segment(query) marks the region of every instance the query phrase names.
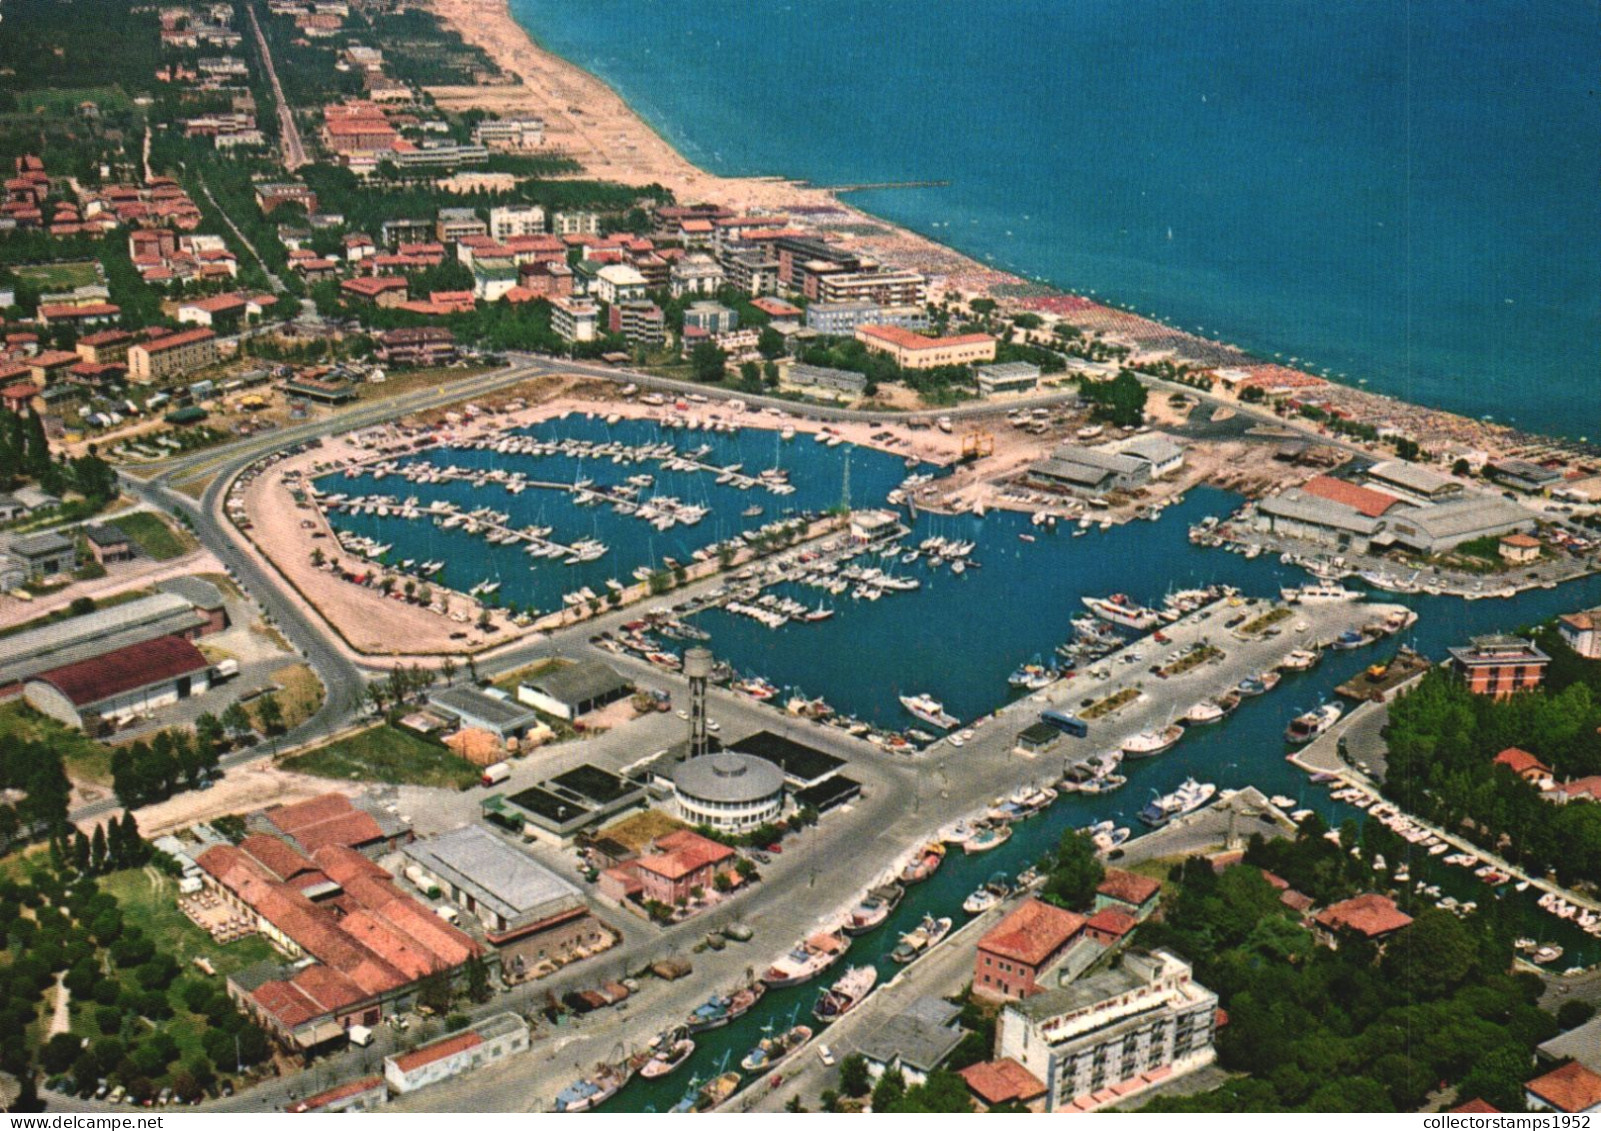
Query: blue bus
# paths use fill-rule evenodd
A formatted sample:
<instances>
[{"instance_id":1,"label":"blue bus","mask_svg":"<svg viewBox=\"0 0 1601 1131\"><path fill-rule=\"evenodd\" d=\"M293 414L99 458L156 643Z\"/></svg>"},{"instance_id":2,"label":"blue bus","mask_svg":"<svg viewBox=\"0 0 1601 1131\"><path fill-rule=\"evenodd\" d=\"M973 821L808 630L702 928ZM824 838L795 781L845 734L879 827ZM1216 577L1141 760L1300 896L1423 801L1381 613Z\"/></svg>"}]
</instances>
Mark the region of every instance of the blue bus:
<instances>
[{"instance_id":1,"label":"blue bus","mask_svg":"<svg viewBox=\"0 0 1601 1131\"><path fill-rule=\"evenodd\" d=\"M1041 713L1040 720L1071 736L1078 738L1085 738L1088 734L1088 727L1085 722L1069 712L1056 709L1049 709Z\"/></svg>"}]
</instances>

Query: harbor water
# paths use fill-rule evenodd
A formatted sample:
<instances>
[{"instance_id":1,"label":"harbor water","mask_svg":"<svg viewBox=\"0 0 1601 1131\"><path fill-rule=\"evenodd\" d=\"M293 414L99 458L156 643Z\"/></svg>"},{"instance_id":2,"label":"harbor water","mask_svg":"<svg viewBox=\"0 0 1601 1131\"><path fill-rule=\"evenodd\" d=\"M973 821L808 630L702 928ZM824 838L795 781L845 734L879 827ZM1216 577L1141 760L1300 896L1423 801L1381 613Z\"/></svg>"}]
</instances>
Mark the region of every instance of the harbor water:
<instances>
[{"instance_id":1,"label":"harbor water","mask_svg":"<svg viewBox=\"0 0 1601 1131\"><path fill-rule=\"evenodd\" d=\"M833 607L832 619L773 628L715 609L696 616L715 654L743 674L757 674L883 727L916 725L897 702L901 693L930 692L967 723L1014 698L1006 677L1020 662L1049 658L1083 608L1080 597L1120 591L1149 604L1172 590L1219 583L1237 586L1245 596L1276 596L1279 585L1305 578L1276 561L1190 545L1189 523L1233 509L1235 496L1202 487L1160 518L1077 535L1071 522L1049 534L1015 513L916 517L904 547L934 536L975 542L967 571L880 558L884 569L921 580L923 587L869 602L781 586L806 604ZM1513 601L1376 595L1417 609L1420 620L1403 637L1349 652L1330 651L1312 672L1288 675L1274 692L1247 700L1222 724L1194 729L1166 755L1123 765L1130 782L1117 793L1096 797L1068 793L1042 815L1018 825L1007 845L974 857L954 849L932 879L915 887L884 927L855 941L846 959L814 983L770 992L751 1012L728 1027L700 1034L691 1064L658 1081L634 1080L607 1105L618 1110L667 1109L681 1097L692 1073L704 1081L733 1066L761 1038L763 1024L782 1029L796 1012L806 1022L818 994L850 964L873 963L886 980L896 968L888 958L897 940L927 913L963 921L962 900L998 870L1015 876L1056 843L1063 830L1109 819L1143 833L1135 814L1153 794L1170 791L1186 778L1292 796L1333 823L1367 820L1365 812L1328 799L1328 790L1285 761L1284 729L1291 717L1332 698L1334 687L1406 641L1433 659L1472 634L1509 629L1601 601L1601 579L1593 578L1549 590L1531 590ZM508 598L545 608L586 567L592 583L663 554L678 556L741 528L738 515L762 493L717 486L710 473L658 480L658 490L706 502L712 511L696 526L662 532L603 507L574 507L568 493L530 489L518 496L462 483L412 484L395 477L325 478L323 489L437 497L514 512L513 524L534 521L608 541L608 559L581 567L529 562L523 553L420 520L337 515L336 522L393 544L388 557L447 558L447 576L460 584L498 573ZM711 464L742 462L753 471L780 459L797 491L765 504L819 510L839 501L848 453L852 500L874 506L908 473L902 459L885 453L778 439L778 433L748 428L737 435L666 432L650 421L614 424L574 415L529 430L544 438L620 439L631 445L671 440L680 448L712 444ZM618 481L641 469L604 461L441 450L414 459L520 468L532 479ZM1566 947L1562 966L1601 960L1601 944L1534 908L1534 895L1500 890L1524 910L1521 932ZM1463 901L1495 897L1471 875L1416 852L1411 873ZM962 814L941 812L938 795L941 766L964 752L943 742L925 752L929 833ZM748 947L751 967L759 972L794 941L758 935ZM772 728L803 740L812 723L775 714ZM1060 761L1045 757L1034 765L1041 785L1060 775ZM1060 748L1087 754L1099 749L1093 728L1089 740L1063 739Z\"/></svg>"}]
</instances>

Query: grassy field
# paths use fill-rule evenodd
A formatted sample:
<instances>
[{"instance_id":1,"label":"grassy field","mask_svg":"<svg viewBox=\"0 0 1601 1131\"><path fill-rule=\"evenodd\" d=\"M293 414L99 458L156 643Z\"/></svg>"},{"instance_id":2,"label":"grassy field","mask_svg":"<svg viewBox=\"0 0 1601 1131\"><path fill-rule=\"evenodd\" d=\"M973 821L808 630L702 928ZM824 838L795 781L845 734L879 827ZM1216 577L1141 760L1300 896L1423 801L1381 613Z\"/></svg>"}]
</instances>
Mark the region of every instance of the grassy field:
<instances>
[{"instance_id":1,"label":"grassy field","mask_svg":"<svg viewBox=\"0 0 1601 1131\"><path fill-rule=\"evenodd\" d=\"M68 289L79 286L97 284L99 280L96 264L90 261L29 265L20 265L14 268L16 274L41 288L48 289Z\"/></svg>"},{"instance_id":2,"label":"grassy field","mask_svg":"<svg viewBox=\"0 0 1601 1131\"><path fill-rule=\"evenodd\" d=\"M494 687L514 693L519 683L535 678L549 671L566 666L566 662L556 659L545 659L507 673L494 680L492 684Z\"/></svg>"},{"instance_id":3,"label":"grassy field","mask_svg":"<svg viewBox=\"0 0 1601 1131\"><path fill-rule=\"evenodd\" d=\"M61 116L72 116L82 102L91 102L104 112L126 110L132 103L120 86L100 86L57 90L36 89L18 95L18 108L33 115L42 111Z\"/></svg>"},{"instance_id":4,"label":"grassy field","mask_svg":"<svg viewBox=\"0 0 1601 1131\"><path fill-rule=\"evenodd\" d=\"M136 512L111 519L111 524L122 530L145 557L160 561L169 560L189 552L195 548L196 544L192 537L176 530L160 518L149 512Z\"/></svg>"},{"instance_id":5,"label":"grassy field","mask_svg":"<svg viewBox=\"0 0 1601 1131\"><path fill-rule=\"evenodd\" d=\"M75 780L104 784L110 784L110 749L79 731L68 727L35 711L20 700L0 705L0 742L47 742L62 753L67 774Z\"/></svg>"},{"instance_id":6,"label":"grassy field","mask_svg":"<svg viewBox=\"0 0 1601 1131\"><path fill-rule=\"evenodd\" d=\"M171 954L189 971L195 971L192 964L194 957L204 957L212 961L220 977L274 956L271 946L259 936L251 936L225 946L214 941L209 934L193 924L176 905L176 881L153 870L133 869L106 875L97 880L101 889L116 897L128 924L141 928L160 950Z\"/></svg>"},{"instance_id":7,"label":"grassy field","mask_svg":"<svg viewBox=\"0 0 1601 1131\"><path fill-rule=\"evenodd\" d=\"M392 726L384 724L327 745L285 762L285 769L330 778L356 780L374 780L397 784L414 784L438 788L465 789L479 781L480 771L445 748Z\"/></svg>"},{"instance_id":8,"label":"grassy field","mask_svg":"<svg viewBox=\"0 0 1601 1131\"><path fill-rule=\"evenodd\" d=\"M297 663L275 670L271 678L284 688L278 695L278 701L283 713L283 720L286 728L292 728L299 725L315 713L323 701L323 686L307 664Z\"/></svg>"},{"instance_id":9,"label":"grassy field","mask_svg":"<svg viewBox=\"0 0 1601 1131\"><path fill-rule=\"evenodd\" d=\"M197 956L207 958L217 971L217 985L231 973L254 964L279 957L261 936L250 936L224 946L214 941L209 934L193 924L176 906L176 881L147 868L112 873L98 879L100 889L116 897L128 926L138 926L160 951L174 956L184 973L168 991L175 1016L159 1023L180 1048L179 1064L203 1053L203 1039L209 1019L188 1010L179 992L186 979L207 979L192 963ZM97 1036L92 1004L83 1009L74 1001L71 1026L75 1033ZM231 1065L218 1065L225 1072Z\"/></svg>"}]
</instances>

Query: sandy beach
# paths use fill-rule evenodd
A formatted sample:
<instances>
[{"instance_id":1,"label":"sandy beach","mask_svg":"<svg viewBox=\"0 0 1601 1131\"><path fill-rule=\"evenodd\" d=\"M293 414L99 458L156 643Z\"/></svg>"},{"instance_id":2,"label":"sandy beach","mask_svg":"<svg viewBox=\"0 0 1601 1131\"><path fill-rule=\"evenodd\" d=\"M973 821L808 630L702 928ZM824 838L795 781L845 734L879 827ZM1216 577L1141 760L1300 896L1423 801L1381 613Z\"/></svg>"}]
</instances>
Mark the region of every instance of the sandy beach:
<instances>
[{"instance_id":1,"label":"sandy beach","mask_svg":"<svg viewBox=\"0 0 1601 1131\"><path fill-rule=\"evenodd\" d=\"M1133 346L1144 356L1169 356L1207 366L1264 367L1268 364L1223 341L1199 337L1128 311L1073 295L1040 295L1040 285L988 267L936 241L898 227L848 205L828 190L776 177L733 178L707 173L685 159L600 78L540 47L510 13L506 0L425 0L432 11L467 41L483 49L511 81L483 85L428 88L442 108L459 111L477 107L501 114L530 113L544 119L552 150L565 152L584 166L584 174L639 186L658 184L672 191L680 202L711 202L742 212L792 215L831 238L929 277L931 298L985 296L1014 301L1018 307L1066 317L1081 328ZM1534 452L1566 458L1588 458L1586 446L1529 435L1494 422L1476 420L1290 370L1303 378L1304 397L1353 418L1403 429L1427 449L1482 459Z\"/></svg>"}]
</instances>

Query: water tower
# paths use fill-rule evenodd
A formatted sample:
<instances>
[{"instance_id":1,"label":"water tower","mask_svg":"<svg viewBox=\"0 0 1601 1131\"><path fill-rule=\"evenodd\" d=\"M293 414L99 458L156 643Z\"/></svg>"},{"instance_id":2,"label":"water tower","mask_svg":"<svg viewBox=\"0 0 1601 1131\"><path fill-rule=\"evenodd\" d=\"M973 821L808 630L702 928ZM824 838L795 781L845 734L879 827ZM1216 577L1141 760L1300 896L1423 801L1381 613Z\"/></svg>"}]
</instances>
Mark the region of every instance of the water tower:
<instances>
[{"instance_id":1,"label":"water tower","mask_svg":"<svg viewBox=\"0 0 1601 1131\"><path fill-rule=\"evenodd\" d=\"M709 754L706 699L708 680L712 672L714 664L713 656L709 649L702 647L692 647L684 652L683 672L689 682L690 692L689 719L689 754L692 759Z\"/></svg>"}]
</instances>

